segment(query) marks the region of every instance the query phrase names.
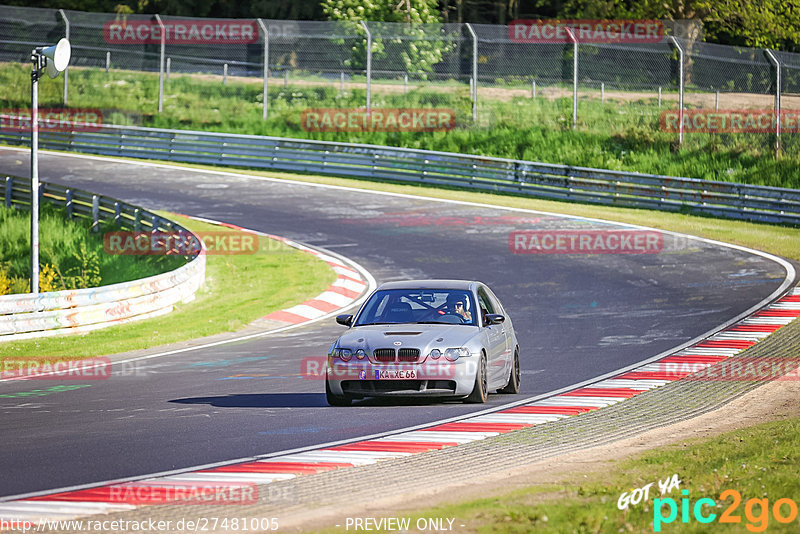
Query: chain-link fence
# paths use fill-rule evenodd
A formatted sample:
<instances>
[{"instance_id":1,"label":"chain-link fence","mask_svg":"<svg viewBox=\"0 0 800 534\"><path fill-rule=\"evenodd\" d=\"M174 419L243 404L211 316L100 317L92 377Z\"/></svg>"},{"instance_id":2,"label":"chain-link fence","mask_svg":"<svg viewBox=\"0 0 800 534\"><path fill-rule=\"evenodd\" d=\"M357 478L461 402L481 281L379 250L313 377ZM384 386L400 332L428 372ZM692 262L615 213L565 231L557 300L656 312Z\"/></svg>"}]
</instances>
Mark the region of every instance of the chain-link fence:
<instances>
[{"instance_id":1,"label":"chain-link fence","mask_svg":"<svg viewBox=\"0 0 800 534\"><path fill-rule=\"evenodd\" d=\"M779 142L792 146L797 121L776 121L774 113L800 111L800 54L717 45L699 41L691 26L667 25L666 35L646 43L584 41L577 32L568 39L533 42L517 39L509 26L474 24L428 24L320 22L249 19L222 19L112 14L0 6L0 74L4 79L0 95L6 107L24 108L27 80L25 70L33 47L50 44L67 35L72 44L72 59L66 76L41 85L41 105L100 108L104 122L152 126L221 128L230 131L291 136L293 132L316 131L324 139L327 132L368 130L377 125L387 131L520 127L535 124L555 131L576 129L623 135L642 144L666 143L695 149L743 144L772 148ZM758 126L746 134L710 123L712 113L741 113ZM405 123L400 110L423 110L419 117ZM516 154L525 159L537 159L537 154Z\"/></svg>"}]
</instances>

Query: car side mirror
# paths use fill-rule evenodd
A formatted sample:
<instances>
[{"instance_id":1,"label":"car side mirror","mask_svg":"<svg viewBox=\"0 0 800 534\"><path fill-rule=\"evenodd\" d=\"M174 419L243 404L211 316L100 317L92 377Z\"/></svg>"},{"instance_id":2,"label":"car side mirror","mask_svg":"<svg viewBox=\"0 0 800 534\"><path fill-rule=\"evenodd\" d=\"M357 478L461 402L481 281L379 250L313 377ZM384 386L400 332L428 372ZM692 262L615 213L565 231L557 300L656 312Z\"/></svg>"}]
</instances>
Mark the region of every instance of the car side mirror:
<instances>
[{"instance_id":1,"label":"car side mirror","mask_svg":"<svg viewBox=\"0 0 800 534\"><path fill-rule=\"evenodd\" d=\"M336 322L341 325L345 326L349 326L348 327L352 325L353 318L354 316L350 314L345 314L341 315L336 316Z\"/></svg>"},{"instance_id":2,"label":"car side mirror","mask_svg":"<svg viewBox=\"0 0 800 534\"><path fill-rule=\"evenodd\" d=\"M505 321L505 316L504 316L500 314L486 314L486 317L485 315L487 325L499 324Z\"/></svg>"}]
</instances>

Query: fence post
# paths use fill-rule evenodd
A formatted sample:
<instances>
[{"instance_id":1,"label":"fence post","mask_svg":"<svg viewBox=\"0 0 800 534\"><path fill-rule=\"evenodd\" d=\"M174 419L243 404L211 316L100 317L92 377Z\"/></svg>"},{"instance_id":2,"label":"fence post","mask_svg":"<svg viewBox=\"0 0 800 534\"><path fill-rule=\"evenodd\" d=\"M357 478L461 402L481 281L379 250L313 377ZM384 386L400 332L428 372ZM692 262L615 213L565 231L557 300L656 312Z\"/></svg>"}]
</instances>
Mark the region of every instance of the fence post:
<instances>
[{"instance_id":1,"label":"fence post","mask_svg":"<svg viewBox=\"0 0 800 534\"><path fill-rule=\"evenodd\" d=\"M225 85L226 85L226 81L228 73L228 64L226 63L224 63L223 68L223 79L222 84Z\"/></svg>"},{"instance_id":2,"label":"fence post","mask_svg":"<svg viewBox=\"0 0 800 534\"><path fill-rule=\"evenodd\" d=\"M63 76L64 74L63 103L66 107L68 100L68 74L69 70L68 66L64 69ZM68 19L63 9L59 9L59 13L61 16L65 24L65 37L68 41L70 37L70 24Z\"/></svg>"},{"instance_id":3,"label":"fence post","mask_svg":"<svg viewBox=\"0 0 800 534\"><path fill-rule=\"evenodd\" d=\"M167 57L166 60L166 66L165 81L168 82L170 77L171 69L171 58Z\"/></svg>"},{"instance_id":4,"label":"fence post","mask_svg":"<svg viewBox=\"0 0 800 534\"><path fill-rule=\"evenodd\" d=\"M366 111L369 115L371 108L371 86L372 64L372 35L365 21L361 20L361 24L367 35L367 47L366 80Z\"/></svg>"},{"instance_id":5,"label":"fence post","mask_svg":"<svg viewBox=\"0 0 800 534\"><path fill-rule=\"evenodd\" d=\"M9 176L5 176L5 205L10 208L12 206L13 184L13 177Z\"/></svg>"},{"instance_id":6,"label":"fence post","mask_svg":"<svg viewBox=\"0 0 800 534\"><path fill-rule=\"evenodd\" d=\"M111 61L111 53L112 52L108 51L106 53L106 69L105 69L107 74L109 73Z\"/></svg>"},{"instance_id":7,"label":"fence post","mask_svg":"<svg viewBox=\"0 0 800 534\"><path fill-rule=\"evenodd\" d=\"M662 88L660 85L658 88L658 106L660 109L662 102Z\"/></svg>"},{"instance_id":8,"label":"fence post","mask_svg":"<svg viewBox=\"0 0 800 534\"><path fill-rule=\"evenodd\" d=\"M475 32L470 23L466 23L466 27L471 35L473 43L472 72L472 82L471 86L472 92L471 96L472 100L472 116L473 122L477 121L478 86L477 71L478 47L478 40Z\"/></svg>"},{"instance_id":9,"label":"fence post","mask_svg":"<svg viewBox=\"0 0 800 534\"><path fill-rule=\"evenodd\" d=\"M340 79L339 92L339 96L342 96L344 93L345 76L343 71L340 71Z\"/></svg>"},{"instance_id":10,"label":"fence post","mask_svg":"<svg viewBox=\"0 0 800 534\"><path fill-rule=\"evenodd\" d=\"M781 126L781 66L780 62L771 50L767 49L766 48L765 53L776 69L776 88L774 102L775 128L776 138L775 148L776 152L780 151L781 146L780 142Z\"/></svg>"},{"instance_id":11,"label":"fence post","mask_svg":"<svg viewBox=\"0 0 800 534\"><path fill-rule=\"evenodd\" d=\"M92 225L91 232L97 232L99 228L99 199L98 195L92 195Z\"/></svg>"},{"instance_id":12,"label":"fence post","mask_svg":"<svg viewBox=\"0 0 800 534\"><path fill-rule=\"evenodd\" d=\"M716 90L715 97L715 111L719 112L719 94L720 96L719 90Z\"/></svg>"},{"instance_id":13,"label":"fence post","mask_svg":"<svg viewBox=\"0 0 800 534\"><path fill-rule=\"evenodd\" d=\"M534 99L536 98L536 79L532 80L531 94L531 98Z\"/></svg>"},{"instance_id":14,"label":"fence post","mask_svg":"<svg viewBox=\"0 0 800 534\"><path fill-rule=\"evenodd\" d=\"M408 92L408 73L404 73L404 94L407 94Z\"/></svg>"},{"instance_id":15,"label":"fence post","mask_svg":"<svg viewBox=\"0 0 800 534\"><path fill-rule=\"evenodd\" d=\"M684 88L685 90L684 81L684 51L674 36L669 36L669 41L679 53L679 112L678 116L679 120L679 145L683 144L684 130L683 120L684 110Z\"/></svg>"},{"instance_id":16,"label":"fence post","mask_svg":"<svg viewBox=\"0 0 800 534\"><path fill-rule=\"evenodd\" d=\"M262 118L265 121L268 117L268 88L269 66L269 33L267 27L261 18L257 18L258 22L264 36L264 44L263 79L263 95Z\"/></svg>"},{"instance_id":17,"label":"fence post","mask_svg":"<svg viewBox=\"0 0 800 534\"><path fill-rule=\"evenodd\" d=\"M163 108L164 71L165 69L165 49L166 33L164 25L159 15L155 13L154 17L160 29L160 44L159 79L158 113L162 113Z\"/></svg>"},{"instance_id":18,"label":"fence post","mask_svg":"<svg viewBox=\"0 0 800 534\"><path fill-rule=\"evenodd\" d=\"M601 82L601 103L604 103L605 97L605 90L604 82Z\"/></svg>"},{"instance_id":19,"label":"fence post","mask_svg":"<svg viewBox=\"0 0 800 534\"><path fill-rule=\"evenodd\" d=\"M579 51L578 46L578 41L572 29L567 27L565 29L573 45L573 119L572 123L573 129L577 127L578 101L578 55Z\"/></svg>"}]
</instances>

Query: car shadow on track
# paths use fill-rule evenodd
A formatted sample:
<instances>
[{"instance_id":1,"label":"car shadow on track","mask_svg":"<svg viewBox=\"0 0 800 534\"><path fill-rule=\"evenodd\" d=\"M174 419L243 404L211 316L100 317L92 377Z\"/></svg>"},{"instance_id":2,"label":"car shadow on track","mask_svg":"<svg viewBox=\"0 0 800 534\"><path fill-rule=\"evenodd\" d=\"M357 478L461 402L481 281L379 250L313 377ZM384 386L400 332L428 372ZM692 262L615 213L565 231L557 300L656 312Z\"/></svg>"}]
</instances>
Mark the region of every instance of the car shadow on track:
<instances>
[{"instance_id":1,"label":"car shadow on track","mask_svg":"<svg viewBox=\"0 0 800 534\"><path fill-rule=\"evenodd\" d=\"M319 407L328 406L325 394L311 393L274 393L272 394L234 394L218 396L185 398L170 400L171 403L188 404L207 404L215 407L238 408L274 408Z\"/></svg>"},{"instance_id":2,"label":"car shadow on track","mask_svg":"<svg viewBox=\"0 0 800 534\"><path fill-rule=\"evenodd\" d=\"M205 397L193 397L170 400L171 403L186 404L205 404L216 407L235 408L291 408L314 407L328 407L325 394L311 393L274 393L272 394L235 394ZM368 398L354 402L354 406L373 407L424 406L450 404L462 405L460 401L448 399L420 398Z\"/></svg>"}]
</instances>

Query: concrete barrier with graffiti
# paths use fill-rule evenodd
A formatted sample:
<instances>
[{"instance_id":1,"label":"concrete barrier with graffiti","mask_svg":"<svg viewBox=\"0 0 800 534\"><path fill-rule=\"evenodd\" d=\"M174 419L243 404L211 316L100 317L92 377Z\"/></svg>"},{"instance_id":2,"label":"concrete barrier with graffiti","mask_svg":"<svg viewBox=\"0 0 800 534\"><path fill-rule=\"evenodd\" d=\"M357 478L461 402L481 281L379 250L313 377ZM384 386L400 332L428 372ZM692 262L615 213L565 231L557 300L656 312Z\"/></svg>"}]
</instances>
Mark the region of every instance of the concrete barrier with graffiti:
<instances>
[{"instance_id":1,"label":"concrete barrier with graffiti","mask_svg":"<svg viewBox=\"0 0 800 534\"><path fill-rule=\"evenodd\" d=\"M130 321L158 316L170 312L177 303L190 301L204 282L206 259L204 250L187 257L187 263L172 271L142 279L100 287L31 294L14 294L0 296L0 342L5 341L89 331ZM70 216L91 218L95 230L101 222L114 222L120 227L143 231L190 232L180 225L146 210L113 199L50 183L43 183L39 191L40 200L64 205ZM4 204L24 209L30 206L30 184L28 180L5 176Z\"/></svg>"}]
</instances>

